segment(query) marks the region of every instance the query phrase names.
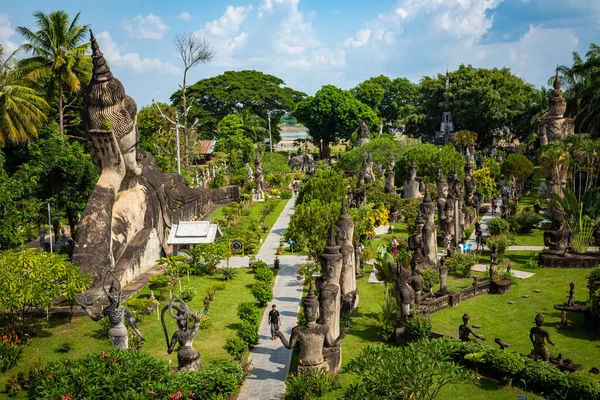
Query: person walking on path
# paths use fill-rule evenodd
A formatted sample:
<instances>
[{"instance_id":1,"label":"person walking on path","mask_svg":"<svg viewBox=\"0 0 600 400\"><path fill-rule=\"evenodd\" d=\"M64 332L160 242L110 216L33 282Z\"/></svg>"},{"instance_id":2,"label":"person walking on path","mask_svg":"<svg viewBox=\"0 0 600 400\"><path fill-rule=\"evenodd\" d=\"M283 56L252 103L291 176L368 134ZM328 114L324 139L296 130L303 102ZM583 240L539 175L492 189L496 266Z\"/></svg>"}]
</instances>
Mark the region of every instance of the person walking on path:
<instances>
[{"instance_id":1,"label":"person walking on path","mask_svg":"<svg viewBox=\"0 0 600 400\"><path fill-rule=\"evenodd\" d=\"M391 243L391 247L393 256L396 256L397 250L399 243L395 236L392 239Z\"/></svg>"},{"instance_id":2,"label":"person walking on path","mask_svg":"<svg viewBox=\"0 0 600 400\"><path fill-rule=\"evenodd\" d=\"M269 317L270 328L272 340L276 339L277 332L279 331L279 327L280 323L281 320L279 311L277 311L276 306L277 305L272 305L272 309L269 313L268 319Z\"/></svg>"},{"instance_id":3,"label":"person walking on path","mask_svg":"<svg viewBox=\"0 0 600 400\"><path fill-rule=\"evenodd\" d=\"M496 197L494 197L491 202L492 216L495 216L496 206Z\"/></svg>"}]
</instances>

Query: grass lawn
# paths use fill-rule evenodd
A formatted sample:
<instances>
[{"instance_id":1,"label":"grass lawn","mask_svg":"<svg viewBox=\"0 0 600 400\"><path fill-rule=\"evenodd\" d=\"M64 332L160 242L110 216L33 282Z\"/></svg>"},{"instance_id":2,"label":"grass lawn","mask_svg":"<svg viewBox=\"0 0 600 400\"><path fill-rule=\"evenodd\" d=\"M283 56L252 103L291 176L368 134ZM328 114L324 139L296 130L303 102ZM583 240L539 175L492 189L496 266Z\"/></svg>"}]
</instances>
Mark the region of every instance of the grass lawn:
<instances>
[{"instance_id":1,"label":"grass lawn","mask_svg":"<svg viewBox=\"0 0 600 400\"><path fill-rule=\"evenodd\" d=\"M518 234L514 236L514 246L543 246L544 242L543 238L544 230L540 229L533 229L531 233L527 234Z\"/></svg>"},{"instance_id":2,"label":"grass lawn","mask_svg":"<svg viewBox=\"0 0 600 400\"><path fill-rule=\"evenodd\" d=\"M10 375L48 361L78 358L88 353L105 351L111 348L110 340L99 324L86 317L74 317L72 324L66 319L51 318L47 323L44 319L37 335L31 344L25 347L23 357L16 367L0 376L0 382L4 382ZM254 276L249 269L239 269L233 280L226 283L225 289L216 293L215 300L211 303L209 316L212 324L205 330L200 330L195 338L194 347L200 352L202 364L207 365L217 360L230 358L223 346L228 338L233 337L238 326L237 305L242 302L254 301L250 288L254 280ZM156 313L147 316L137 325L146 340L143 351L161 359L177 364L177 353L167 354L165 337ZM182 278L184 287L194 287L197 291L196 297L187 304L193 312L203 310L203 299L207 289L220 279L220 275L199 277L191 275L189 284L186 277ZM73 349L66 353L57 352L58 347L65 343L70 343ZM170 316L167 321L170 337L174 333L175 323ZM147 286L136 296L143 296L149 293ZM10 327L2 326L0 331L10 331ZM161 308L167 303L161 300Z\"/></svg>"}]
</instances>

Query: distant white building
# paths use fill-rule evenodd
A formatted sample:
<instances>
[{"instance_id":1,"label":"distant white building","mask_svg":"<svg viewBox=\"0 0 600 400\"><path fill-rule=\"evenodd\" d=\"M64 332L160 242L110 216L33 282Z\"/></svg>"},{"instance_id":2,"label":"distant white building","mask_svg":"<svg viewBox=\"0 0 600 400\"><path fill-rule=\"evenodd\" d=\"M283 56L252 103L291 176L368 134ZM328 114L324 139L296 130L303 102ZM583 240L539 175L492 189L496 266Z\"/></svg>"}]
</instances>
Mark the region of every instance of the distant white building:
<instances>
[{"instance_id":1,"label":"distant white building","mask_svg":"<svg viewBox=\"0 0 600 400\"><path fill-rule=\"evenodd\" d=\"M180 249L188 249L198 244L209 243L213 243L217 237L222 235L217 223L212 223L209 221L179 221L178 225L173 223L167 243L173 246L173 254L176 255Z\"/></svg>"}]
</instances>

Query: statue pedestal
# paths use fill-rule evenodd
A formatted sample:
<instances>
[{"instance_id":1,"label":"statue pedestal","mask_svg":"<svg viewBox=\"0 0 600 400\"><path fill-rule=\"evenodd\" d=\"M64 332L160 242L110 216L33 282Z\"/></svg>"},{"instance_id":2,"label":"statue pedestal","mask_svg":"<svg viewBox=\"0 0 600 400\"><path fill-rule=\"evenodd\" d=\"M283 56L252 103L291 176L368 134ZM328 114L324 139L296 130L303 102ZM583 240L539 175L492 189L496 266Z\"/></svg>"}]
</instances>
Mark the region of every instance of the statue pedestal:
<instances>
[{"instance_id":1,"label":"statue pedestal","mask_svg":"<svg viewBox=\"0 0 600 400\"><path fill-rule=\"evenodd\" d=\"M340 371L342 359L341 346L330 347L323 348L323 355L327 364L329 372L334 374Z\"/></svg>"},{"instance_id":2,"label":"statue pedestal","mask_svg":"<svg viewBox=\"0 0 600 400\"><path fill-rule=\"evenodd\" d=\"M124 350L128 350L128 329L123 325L113 327L109 329L108 335L111 341L112 346L119 349Z\"/></svg>"},{"instance_id":3,"label":"statue pedestal","mask_svg":"<svg viewBox=\"0 0 600 400\"><path fill-rule=\"evenodd\" d=\"M341 317L346 318L350 316L357 307L359 299L358 292L357 290L342 296L341 311Z\"/></svg>"},{"instance_id":4,"label":"statue pedestal","mask_svg":"<svg viewBox=\"0 0 600 400\"><path fill-rule=\"evenodd\" d=\"M538 258L538 264L544 268L587 268L591 269L600 263L600 253L590 253L576 254L568 253L564 255L540 252Z\"/></svg>"}]
</instances>

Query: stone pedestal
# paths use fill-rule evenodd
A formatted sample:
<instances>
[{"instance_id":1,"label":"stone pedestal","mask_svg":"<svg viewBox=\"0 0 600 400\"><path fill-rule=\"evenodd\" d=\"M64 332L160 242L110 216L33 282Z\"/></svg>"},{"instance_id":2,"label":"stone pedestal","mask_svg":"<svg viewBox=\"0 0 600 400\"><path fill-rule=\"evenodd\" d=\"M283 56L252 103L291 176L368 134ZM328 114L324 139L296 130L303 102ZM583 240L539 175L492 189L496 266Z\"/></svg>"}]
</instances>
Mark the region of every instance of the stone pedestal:
<instances>
[{"instance_id":1,"label":"stone pedestal","mask_svg":"<svg viewBox=\"0 0 600 400\"><path fill-rule=\"evenodd\" d=\"M112 346L119 349L124 350L128 350L128 331L124 324L118 326L110 328L108 334L111 341Z\"/></svg>"}]
</instances>

